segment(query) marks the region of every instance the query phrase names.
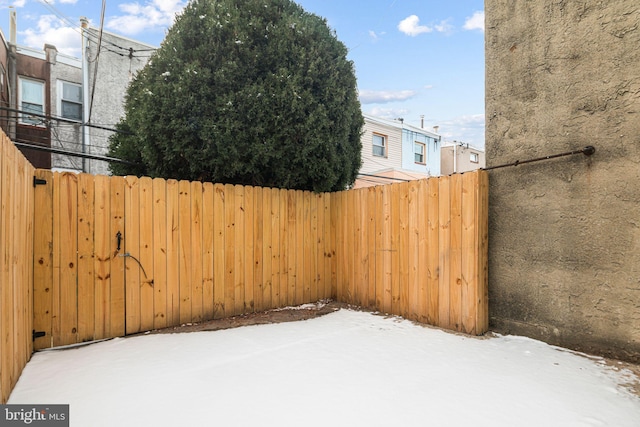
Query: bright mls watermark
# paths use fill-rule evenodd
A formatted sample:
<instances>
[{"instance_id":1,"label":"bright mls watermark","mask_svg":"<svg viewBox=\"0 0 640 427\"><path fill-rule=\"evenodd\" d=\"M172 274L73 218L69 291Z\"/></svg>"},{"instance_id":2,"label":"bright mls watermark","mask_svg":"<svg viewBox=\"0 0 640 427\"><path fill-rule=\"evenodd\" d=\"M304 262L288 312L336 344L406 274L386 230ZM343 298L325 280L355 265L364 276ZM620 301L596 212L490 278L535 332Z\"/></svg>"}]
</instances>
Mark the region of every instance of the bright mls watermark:
<instances>
[{"instance_id":1,"label":"bright mls watermark","mask_svg":"<svg viewBox=\"0 0 640 427\"><path fill-rule=\"evenodd\" d=\"M50 405L7 404L9 405L0 405L0 427L11 426L27 426L50 427L69 427L69 405L60 404Z\"/></svg>"}]
</instances>

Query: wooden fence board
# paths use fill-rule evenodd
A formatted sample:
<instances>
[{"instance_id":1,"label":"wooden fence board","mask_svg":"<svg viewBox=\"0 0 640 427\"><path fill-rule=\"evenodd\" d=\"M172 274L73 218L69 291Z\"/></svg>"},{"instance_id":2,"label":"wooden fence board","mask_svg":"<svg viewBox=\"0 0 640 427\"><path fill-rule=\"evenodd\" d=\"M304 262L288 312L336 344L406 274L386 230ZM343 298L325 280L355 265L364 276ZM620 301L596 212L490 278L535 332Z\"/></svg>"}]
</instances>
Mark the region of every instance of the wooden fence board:
<instances>
[{"instance_id":1,"label":"wooden fence board","mask_svg":"<svg viewBox=\"0 0 640 427\"><path fill-rule=\"evenodd\" d=\"M332 218L331 201L329 193L323 193L322 198L322 205L324 210L323 217L324 222L323 227L323 239L322 252L324 267L322 286L322 299L336 298L332 292L333 275L332 270L332 248L334 248L332 240Z\"/></svg>"},{"instance_id":2,"label":"wooden fence board","mask_svg":"<svg viewBox=\"0 0 640 427\"><path fill-rule=\"evenodd\" d=\"M140 299L141 277L140 267L133 258L139 260L140 236L140 196L139 179L134 176L129 176L125 178L125 188L124 241L125 243L124 248L125 280L126 333L131 334L136 333L141 331L141 306Z\"/></svg>"},{"instance_id":3,"label":"wooden fence board","mask_svg":"<svg viewBox=\"0 0 640 427\"><path fill-rule=\"evenodd\" d=\"M264 215L263 192L262 188L257 187L255 190L254 199L253 228L255 235L253 261L254 259L253 272L253 300L254 310L258 312L265 310L263 299L264 278L263 273L264 258L263 254L264 246Z\"/></svg>"},{"instance_id":4,"label":"wooden fence board","mask_svg":"<svg viewBox=\"0 0 640 427\"><path fill-rule=\"evenodd\" d=\"M271 257L269 261L271 264L271 301L269 308L279 307L280 302L280 278L281 274L280 269L280 263L281 249L280 244L281 234L279 229L280 227L280 222L279 218L280 212L279 196L280 190L274 188L270 190L271 199L270 204L270 210L271 214L269 220L270 220L271 234Z\"/></svg>"},{"instance_id":5,"label":"wooden fence board","mask_svg":"<svg viewBox=\"0 0 640 427\"><path fill-rule=\"evenodd\" d=\"M9 142L4 137L0 149L3 153L0 192L2 199L0 222L2 228L0 255L0 296L1 300L0 309L0 353L2 357L0 361L0 371L1 385L0 394L4 403L18 379L15 375L15 369L21 365L15 360L14 340L15 330L14 320L15 322L13 298L14 288L11 284L13 276L13 267L11 261L14 256L13 233L16 226L13 215L13 211L16 207L15 202L14 182L16 178L17 172L14 168L17 149L13 150Z\"/></svg>"},{"instance_id":6,"label":"wooden fence board","mask_svg":"<svg viewBox=\"0 0 640 427\"><path fill-rule=\"evenodd\" d=\"M297 270L296 279L296 297L293 303L296 305L304 303L305 291L307 284L305 281L305 273L304 240L304 203L303 192L299 190L295 190L296 204L296 221L295 226L296 242L295 246Z\"/></svg>"},{"instance_id":7,"label":"wooden fence board","mask_svg":"<svg viewBox=\"0 0 640 427\"><path fill-rule=\"evenodd\" d=\"M279 224L278 228L280 233L279 270L279 293L280 297L278 306L283 307L287 306L289 302L289 272L288 267L289 259L288 255L289 251L288 228L288 199L287 190L281 189L278 191L279 195Z\"/></svg>"},{"instance_id":8,"label":"wooden fence board","mask_svg":"<svg viewBox=\"0 0 640 427\"><path fill-rule=\"evenodd\" d=\"M213 183L203 183L202 220L202 241L203 249L202 272L202 281L203 285L202 292L202 303L203 319L208 320L213 319L214 309L214 217L214 200L215 192Z\"/></svg>"},{"instance_id":9,"label":"wooden fence board","mask_svg":"<svg viewBox=\"0 0 640 427\"><path fill-rule=\"evenodd\" d=\"M214 205L213 207L214 221L213 225L214 229L214 277L214 318L221 318L225 316L225 281L227 276L226 271L226 253L227 251L225 219L225 186L221 184L214 184Z\"/></svg>"},{"instance_id":10,"label":"wooden fence board","mask_svg":"<svg viewBox=\"0 0 640 427\"><path fill-rule=\"evenodd\" d=\"M429 199L427 203L427 214L428 220L427 239L429 243L428 255L426 260L427 270L427 323L434 325L439 324L439 310L438 306L439 298L439 289L440 259L438 250L439 246L439 187L437 179L431 179L428 184Z\"/></svg>"},{"instance_id":11,"label":"wooden fence board","mask_svg":"<svg viewBox=\"0 0 640 427\"><path fill-rule=\"evenodd\" d=\"M462 272L462 331L471 335L476 333L478 279L477 248L478 243L477 214L477 174L464 174L462 178L462 240L461 244L462 250L461 266Z\"/></svg>"},{"instance_id":12,"label":"wooden fence board","mask_svg":"<svg viewBox=\"0 0 640 427\"><path fill-rule=\"evenodd\" d=\"M263 248L262 253L263 264L262 295L261 299L263 309L268 309L272 307L272 256L273 252L272 247L273 242L272 233L272 207L272 189L266 188L262 191Z\"/></svg>"},{"instance_id":13,"label":"wooden fence board","mask_svg":"<svg viewBox=\"0 0 640 427\"><path fill-rule=\"evenodd\" d=\"M439 323L442 327L451 328L450 311L450 276L451 272L450 259L451 238L450 199L450 176L440 177L438 181L439 189L439 203L438 210L439 226L438 241L439 263L438 294L438 313Z\"/></svg>"},{"instance_id":14,"label":"wooden fence board","mask_svg":"<svg viewBox=\"0 0 640 427\"><path fill-rule=\"evenodd\" d=\"M488 232L489 226L488 222L489 210L489 177L487 173L483 173L478 175L478 210L477 214L479 242L476 248L477 254L477 262L479 274L476 329L475 333L478 334L484 333L489 330L489 323L488 284L489 280L488 273Z\"/></svg>"},{"instance_id":15,"label":"wooden fence board","mask_svg":"<svg viewBox=\"0 0 640 427\"><path fill-rule=\"evenodd\" d=\"M417 283L417 294L416 292L417 303L413 306L416 308L415 319L419 322L427 323L428 301L428 276L429 270L427 262L431 245L428 234L429 218L428 219L429 206L429 186L428 181L423 179L418 182L417 195L417 219L416 223L418 239L418 259L417 274L418 278Z\"/></svg>"},{"instance_id":16,"label":"wooden fence board","mask_svg":"<svg viewBox=\"0 0 640 427\"><path fill-rule=\"evenodd\" d=\"M376 308L376 266L377 262L376 257L376 239L377 235L376 224L376 217L380 215L376 208L376 187L368 187L366 193L366 221L365 228L367 231L367 245L365 245L368 266L367 279L368 284L367 295L367 299L364 301L365 307Z\"/></svg>"},{"instance_id":17,"label":"wooden fence board","mask_svg":"<svg viewBox=\"0 0 640 427\"><path fill-rule=\"evenodd\" d=\"M178 182L179 195L178 198L178 230L179 252L179 296L179 322L182 324L190 322L192 313L192 275L191 260L192 256L191 243L191 205L190 200L191 190L191 186L189 181L182 180Z\"/></svg>"},{"instance_id":18,"label":"wooden fence board","mask_svg":"<svg viewBox=\"0 0 640 427\"><path fill-rule=\"evenodd\" d=\"M139 181L139 197L140 201L139 216L140 237L139 240L138 258L140 262L140 330L145 331L153 329L155 316L154 301L155 297L154 292L154 248L155 244L154 239L154 217L153 182L151 178L147 177L142 177Z\"/></svg>"},{"instance_id":19,"label":"wooden fence board","mask_svg":"<svg viewBox=\"0 0 640 427\"><path fill-rule=\"evenodd\" d=\"M234 246L234 280L233 284L234 300L234 315L244 314L245 310L244 290L245 284L245 272L244 268L245 262L245 225L246 217L244 197L244 187L236 185L233 190L235 209L234 219L235 223Z\"/></svg>"},{"instance_id":20,"label":"wooden fence board","mask_svg":"<svg viewBox=\"0 0 640 427\"><path fill-rule=\"evenodd\" d=\"M310 201L309 214L309 236L305 239L309 241L309 268L310 272L309 276L310 292L309 302L318 300L318 259L317 253L318 241L318 196L312 193L309 197Z\"/></svg>"},{"instance_id":21,"label":"wooden fence board","mask_svg":"<svg viewBox=\"0 0 640 427\"><path fill-rule=\"evenodd\" d=\"M95 214L94 177L87 174L79 174L78 179L78 253L77 257L78 269L78 276L77 293L78 303L77 308L78 312L77 316L78 340L82 342L94 340L95 320L95 277L94 248L95 238L94 234L95 226L94 220Z\"/></svg>"},{"instance_id":22,"label":"wooden fence board","mask_svg":"<svg viewBox=\"0 0 640 427\"><path fill-rule=\"evenodd\" d=\"M54 302L54 312L56 308L60 331L59 340L53 345L64 345L73 344L78 342L77 328L78 324L77 312L78 300L78 272L77 268L78 260L78 230L77 226L78 218L78 199L77 194L78 176L72 173L65 172L60 175L58 190L60 194L58 214L58 240L61 240L60 247L59 283L60 289L58 303ZM54 236L56 235L54 228Z\"/></svg>"},{"instance_id":23,"label":"wooden fence board","mask_svg":"<svg viewBox=\"0 0 640 427\"><path fill-rule=\"evenodd\" d=\"M462 187L461 175L455 174L451 176L450 187L450 249L449 253L450 261L450 280L449 284L450 300L450 324L452 329L460 331L462 327L462 320L461 316L462 302L461 249L461 240L462 222L461 217L462 201L461 197Z\"/></svg>"},{"instance_id":24,"label":"wooden fence board","mask_svg":"<svg viewBox=\"0 0 640 427\"><path fill-rule=\"evenodd\" d=\"M235 204L235 191L233 185L227 184L224 186L225 242L225 276L223 284L224 286L224 316L226 317L235 315L235 276L234 272L235 266L235 247L236 243L235 232L235 217L236 213Z\"/></svg>"},{"instance_id":25,"label":"wooden fence board","mask_svg":"<svg viewBox=\"0 0 640 427\"><path fill-rule=\"evenodd\" d=\"M110 185L110 228L111 232L110 239L112 251L111 262L110 314L110 336L115 337L125 335L126 326L125 319L126 314L125 309L125 260L124 256L126 243L124 213L125 215L125 180L121 177L112 177ZM118 248L118 235L121 236L120 244Z\"/></svg>"},{"instance_id":26,"label":"wooden fence board","mask_svg":"<svg viewBox=\"0 0 640 427\"><path fill-rule=\"evenodd\" d=\"M243 213L245 218L245 235L243 244L244 254L244 281L243 298L244 312L249 313L255 311L254 292L254 245L255 239L254 220L255 206L254 193L253 189L249 187L244 187L244 209Z\"/></svg>"},{"instance_id":27,"label":"wooden fence board","mask_svg":"<svg viewBox=\"0 0 640 427\"><path fill-rule=\"evenodd\" d=\"M174 326L180 324L180 267L180 216L179 205L180 195L179 182L171 179L166 181L166 185L167 245L167 284L166 297L167 305L166 310L167 326Z\"/></svg>"},{"instance_id":28,"label":"wooden fence board","mask_svg":"<svg viewBox=\"0 0 640 427\"><path fill-rule=\"evenodd\" d=\"M94 293L94 339L102 339L111 336L110 327L110 301L112 250L110 207L110 179L106 176L96 176L94 183L94 199L95 203L94 216L94 282L95 286Z\"/></svg>"},{"instance_id":29,"label":"wooden fence board","mask_svg":"<svg viewBox=\"0 0 640 427\"><path fill-rule=\"evenodd\" d=\"M287 282L288 286L287 297L287 305L294 305L296 301L297 277L296 246L296 221L297 203L296 194L295 190L286 190L286 216L287 222L285 235L287 251L285 255L287 260Z\"/></svg>"},{"instance_id":30,"label":"wooden fence board","mask_svg":"<svg viewBox=\"0 0 640 427\"><path fill-rule=\"evenodd\" d=\"M408 267L408 288L406 293L407 297L407 314L409 319L414 320L418 320L420 299L419 298L419 282L420 248L420 240L419 217L418 206L420 202L418 189L419 185L419 181L413 181L409 183L408 194L408 251L407 255Z\"/></svg>"},{"instance_id":31,"label":"wooden fence board","mask_svg":"<svg viewBox=\"0 0 640 427\"><path fill-rule=\"evenodd\" d=\"M167 305L168 301L167 294L167 262L168 258L167 235L167 182L159 178L154 178L152 183L153 199L153 296L153 310L154 308L153 320L154 328L163 328L168 326Z\"/></svg>"},{"instance_id":32,"label":"wooden fence board","mask_svg":"<svg viewBox=\"0 0 640 427\"><path fill-rule=\"evenodd\" d=\"M34 299L33 330L45 332L45 335L34 340L34 350L51 347L52 328L51 309L52 311L53 251L53 218L51 214L53 210L53 172L46 170L36 170L35 177L46 181L47 185L40 185L35 188L36 204L34 226L34 256L33 270L34 280L33 291ZM4 241L0 245L5 246Z\"/></svg>"},{"instance_id":33,"label":"wooden fence board","mask_svg":"<svg viewBox=\"0 0 640 427\"><path fill-rule=\"evenodd\" d=\"M190 267L192 272L191 279L192 286L191 293L192 300L191 307L192 310L189 322L198 322L202 321L204 317L203 306L203 186L201 182L192 182L190 191L191 213L191 222L190 226L191 236L191 263Z\"/></svg>"}]
</instances>

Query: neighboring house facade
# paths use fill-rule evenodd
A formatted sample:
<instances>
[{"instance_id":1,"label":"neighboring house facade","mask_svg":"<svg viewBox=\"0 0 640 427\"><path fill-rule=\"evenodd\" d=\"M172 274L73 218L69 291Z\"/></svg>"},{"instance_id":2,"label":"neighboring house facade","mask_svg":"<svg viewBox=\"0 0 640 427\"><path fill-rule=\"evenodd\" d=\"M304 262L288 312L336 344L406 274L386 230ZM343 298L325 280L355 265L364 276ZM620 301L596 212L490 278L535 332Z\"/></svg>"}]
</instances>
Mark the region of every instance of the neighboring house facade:
<instances>
[{"instance_id":1,"label":"neighboring house facade","mask_svg":"<svg viewBox=\"0 0 640 427\"><path fill-rule=\"evenodd\" d=\"M89 26L85 19L82 23L86 50L85 63L86 65L87 91L84 95L85 105L84 111L89 123L98 127L87 127L85 138L87 152L104 155L108 152L109 138L114 132L103 128L112 129L124 115L124 104L127 87L137 72L145 66L156 47L104 31L100 35L100 29ZM84 171L96 174L109 174L108 162L93 160L88 160Z\"/></svg>"},{"instance_id":2,"label":"neighboring house facade","mask_svg":"<svg viewBox=\"0 0 640 427\"><path fill-rule=\"evenodd\" d=\"M367 114L363 114L365 123L363 129L362 140L362 166L353 188L358 188L424 178L440 175L440 143L441 137L437 134L424 129L405 124L402 120L392 120L380 118Z\"/></svg>"},{"instance_id":3,"label":"neighboring house facade","mask_svg":"<svg viewBox=\"0 0 640 427\"><path fill-rule=\"evenodd\" d=\"M1 33L0 48L0 85L2 93L0 97L0 109L2 118L0 125L5 133L15 142L23 153L36 168L51 168L51 156L47 151L25 148L22 143L47 149L51 146L50 132L45 115L50 109L50 101L47 95L50 89L50 71L45 52L16 46L15 41L15 24L12 25L9 43ZM33 114L23 114L28 111Z\"/></svg>"},{"instance_id":4,"label":"neighboring house facade","mask_svg":"<svg viewBox=\"0 0 640 427\"><path fill-rule=\"evenodd\" d=\"M110 137L116 124L124 114L124 101L127 88L132 78L148 61L155 47L90 27L86 20L82 20L82 36L77 42L82 42L83 59L75 58L58 52L55 46L45 45L43 50L21 47L16 45L16 14L12 14L9 43L0 32L0 119L0 126L17 145L31 163L38 168L65 170L98 174L109 174L108 162L99 159L107 155ZM67 152L80 153L93 157L86 158L65 154ZM46 150L27 149L23 145L38 146ZM33 115L24 114L26 110Z\"/></svg>"},{"instance_id":5,"label":"neighboring house facade","mask_svg":"<svg viewBox=\"0 0 640 427\"><path fill-rule=\"evenodd\" d=\"M441 147L441 175L449 175L455 173L460 173L480 169L485 167L485 150L459 142L455 141L443 143Z\"/></svg>"}]
</instances>

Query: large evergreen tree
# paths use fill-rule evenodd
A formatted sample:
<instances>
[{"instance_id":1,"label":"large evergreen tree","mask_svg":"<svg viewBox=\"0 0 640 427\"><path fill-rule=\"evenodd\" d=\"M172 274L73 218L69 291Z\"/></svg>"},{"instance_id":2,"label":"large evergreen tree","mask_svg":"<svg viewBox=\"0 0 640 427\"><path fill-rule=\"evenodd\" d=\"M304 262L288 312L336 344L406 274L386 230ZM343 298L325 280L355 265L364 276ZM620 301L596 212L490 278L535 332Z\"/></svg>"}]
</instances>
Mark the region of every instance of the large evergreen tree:
<instances>
[{"instance_id":1,"label":"large evergreen tree","mask_svg":"<svg viewBox=\"0 0 640 427\"><path fill-rule=\"evenodd\" d=\"M139 168L113 164L111 172L122 175L128 174L321 191L339 190L354 182L361 163L361 131L363 120L358 99L353 64L346 58L347 50L322 18L306 12L291 0L192 0L175 22L161 46L130 86L127 93L124 118L118 126L123 131L111 138L109 155L141 163Z\"/></svg>"}]
</instances>

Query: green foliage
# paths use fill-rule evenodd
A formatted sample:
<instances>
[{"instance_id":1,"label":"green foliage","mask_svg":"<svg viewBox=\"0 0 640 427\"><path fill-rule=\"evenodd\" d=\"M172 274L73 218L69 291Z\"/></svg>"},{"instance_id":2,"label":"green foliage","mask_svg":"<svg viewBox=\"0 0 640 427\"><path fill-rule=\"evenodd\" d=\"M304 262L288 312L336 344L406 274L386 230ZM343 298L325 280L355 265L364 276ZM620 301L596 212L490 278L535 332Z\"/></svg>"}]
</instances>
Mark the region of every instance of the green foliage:
<instances>
[{"instance_id":1,"label":"green foliage","mask_svg":"<svg viewBox=\"0 0 640 427\"><path fill-rule=\"evenodd\" d=\"M361 132L363 120L358 99L353 64L346 58L347 50L328 27L325 20L307 12L290 0L192 0L175 22L162 45L128 88L125 108L126 114L119 127L131 133L118 133L110 140L110 155L142 163L141 168L113 164L111 172L122 175L127 174L320 191L339 191L354 182L361 163Z\"/></svg>"}]
</instances>

